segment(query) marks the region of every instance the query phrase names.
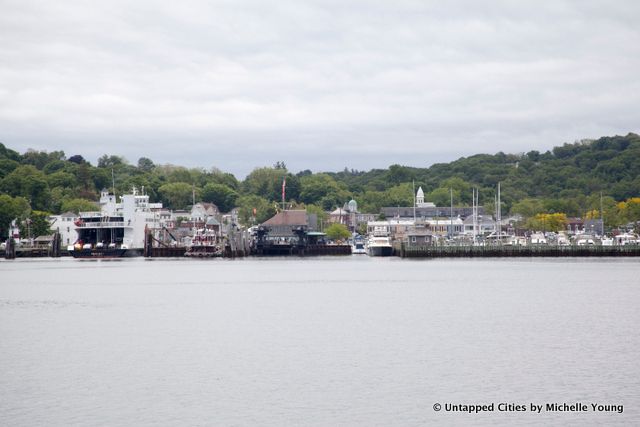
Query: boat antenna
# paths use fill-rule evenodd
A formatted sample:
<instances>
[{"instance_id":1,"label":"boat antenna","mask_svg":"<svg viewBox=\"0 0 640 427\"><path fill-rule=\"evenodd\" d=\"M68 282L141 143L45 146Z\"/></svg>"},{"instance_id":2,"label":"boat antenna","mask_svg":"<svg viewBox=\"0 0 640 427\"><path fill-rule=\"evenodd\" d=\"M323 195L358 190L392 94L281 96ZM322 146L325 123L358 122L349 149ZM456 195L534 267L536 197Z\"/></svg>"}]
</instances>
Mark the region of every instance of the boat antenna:
<instances>
[{"instance_id":1,"label":"boat antenna","mask_svg":"<svg viewBox=\"0 0 640 427\"><path fill-rule=\"evenodd\" d=\"M112 173L112 187L114 198L115 196L115 184L114 171L113 166L111 171Z\"/></svg>"}]
</instances>

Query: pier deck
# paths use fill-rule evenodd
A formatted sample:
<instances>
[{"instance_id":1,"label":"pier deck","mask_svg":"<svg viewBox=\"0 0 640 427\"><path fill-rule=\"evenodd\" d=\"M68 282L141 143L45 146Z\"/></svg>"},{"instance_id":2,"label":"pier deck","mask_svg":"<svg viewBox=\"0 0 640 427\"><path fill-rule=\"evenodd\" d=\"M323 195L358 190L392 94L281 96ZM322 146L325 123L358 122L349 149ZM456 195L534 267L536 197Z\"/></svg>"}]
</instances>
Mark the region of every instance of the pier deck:
<instances>
[{"instance_id":1,"label":"pier deck","mask_svg":"<svg viewBox=\"0 0 640 427\"><path fill-rule=\"evenodd\" d=\"M554 246L550 245L530 246L431 246L411 247L404 244L395 246L395 254L403 258L432 258L455 257L605 257L631 257L640 256L640 246L636 245L616 246Z\"/></svg>"}]
</instances>

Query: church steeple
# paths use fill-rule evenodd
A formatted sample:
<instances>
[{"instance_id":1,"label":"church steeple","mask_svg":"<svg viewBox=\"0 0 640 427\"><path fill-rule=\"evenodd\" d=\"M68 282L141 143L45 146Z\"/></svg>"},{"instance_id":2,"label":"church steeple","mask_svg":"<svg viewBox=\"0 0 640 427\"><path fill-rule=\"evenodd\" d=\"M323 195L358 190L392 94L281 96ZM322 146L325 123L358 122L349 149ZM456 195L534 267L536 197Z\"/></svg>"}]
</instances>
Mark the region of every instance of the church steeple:
<instances>
[{"instance_id":1,"label":"church steeple","mask_svg":"<svg viewBox=\"0 0 640 427\"><path fill-rule=\"evenodd\" d=\"M424 203L424 195L423 191L421 187L419 187L419 188L416 195L416 205L419 206L423 205Z\"/></svg>"}]
</instances>

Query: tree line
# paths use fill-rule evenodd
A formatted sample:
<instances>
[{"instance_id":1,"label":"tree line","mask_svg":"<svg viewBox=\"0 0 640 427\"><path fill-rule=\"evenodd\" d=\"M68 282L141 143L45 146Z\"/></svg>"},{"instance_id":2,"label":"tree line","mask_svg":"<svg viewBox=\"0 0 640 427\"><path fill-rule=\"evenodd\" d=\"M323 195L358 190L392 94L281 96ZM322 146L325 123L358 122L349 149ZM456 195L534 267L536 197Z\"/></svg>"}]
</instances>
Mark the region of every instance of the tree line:
<instances>
[{"instance_id":1,"label":"tree line","mask_svg":"<svg viewBox=\"0 0 640 427\"><path fill-rule=\"evenodd\" d=\"M497 183L502 183L502 213L518 213L529 219L541 214L563 214L567 216L599 217L601 205L606 225L614 226L640 220L640 136L632 133L625 136L617 136L567 143L544 152L480 154L422 168L396 165L364 172L346 168L339 172L314 173L309 170L292 173L281 160L271 166L256 168L243 181L220 169L189 168L167 164L155 164L152 159L141 157L134 165L120 155L104 154L94 166L79 153L67 157L63 151L43 151L29 150L21 154L0 143L0 239L6 238L10 221L15 218L32 221L49 214L94 210L101 189L113 187L117 194L129 192L133 186L144 189L152 201L162 202L167 208L176 210L187 209L194 200L215 203L223 213L237 207L242 223L261 222L274 215L281 201L282 181L286 177L286 207L304 208L319 214L340 206L352 198L356 199L362 212L379 213L382 206L412 206L415 188L421 186L425 191L425 199L439 206L449 206L451 192L456 205L471 205L472 188L477 188L486 211L492 214Z\"/></svg>"}]
</instances>

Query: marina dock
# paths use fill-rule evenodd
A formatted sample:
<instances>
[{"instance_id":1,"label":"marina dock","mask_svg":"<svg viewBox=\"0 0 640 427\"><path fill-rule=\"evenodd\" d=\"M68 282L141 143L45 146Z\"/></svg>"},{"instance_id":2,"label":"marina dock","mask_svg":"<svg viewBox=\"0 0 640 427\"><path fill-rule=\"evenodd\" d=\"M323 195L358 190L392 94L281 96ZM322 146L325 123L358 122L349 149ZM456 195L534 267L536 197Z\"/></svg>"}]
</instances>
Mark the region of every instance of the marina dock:
<instances>
[{"instance_id":1,"label":"marina dock","mask_svg":"<svg viewBox=\"0 0 640 427\"><path fill-rule=\"evenodd\" d=\"M513 257L629 257L640 256L640 245L626 245L610 246L592 245L586 246L570 245L566 246L548 245L526 246L501 246L497 245L487 246L425 246L413 247L402 243L394 247L394 254L402 258L471 258L476 257L480 258Z\"/></svg>"}]
</instances>

